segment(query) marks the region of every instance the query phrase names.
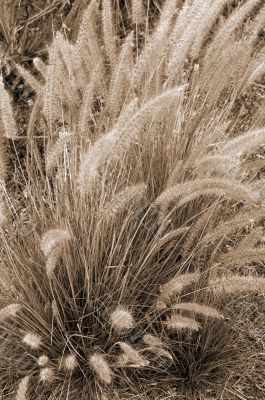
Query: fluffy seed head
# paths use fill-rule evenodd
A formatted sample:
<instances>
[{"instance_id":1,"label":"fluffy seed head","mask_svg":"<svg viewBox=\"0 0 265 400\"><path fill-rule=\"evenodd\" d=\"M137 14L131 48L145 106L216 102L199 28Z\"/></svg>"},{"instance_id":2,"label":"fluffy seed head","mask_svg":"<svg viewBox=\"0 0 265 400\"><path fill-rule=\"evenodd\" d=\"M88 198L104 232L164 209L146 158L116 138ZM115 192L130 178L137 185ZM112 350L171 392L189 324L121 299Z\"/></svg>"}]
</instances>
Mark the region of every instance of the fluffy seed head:
<instances>
[{"instance_id":1,"label":"fluffy seed head","mask_svg":"<svg viewBox=\"0 0 265 400\"><path fill-rule=\"evenodd\" d=\"M5 307L0 310L0 322L4 321L7 318L11 317L15 317L17 313L18 313L21 308L22 307L18 304L14 304L16 303L12 304L11 304Z\"/></svg>"},{"instance_id":2,"label":"fluffy seed head","mask_svg":"<svg viewBox=\"0 0 265 400\"><path fill-rule=\"evenodd\" d=\"M160 291L162 299L167 299L174 295L179 294L181 294L184 288L192 283L197 281L200 277L200 273L187 273L182 275L176 276L168 282L162 286L161 285Z\"/></svg>"},{"instance_id":3,"label":"fluffy seed head","mask_svg":"<svg viewBox=\"0 0 265 400\"><path fill-rule=\"evenodd\" d=\"M111 314L110 316L110 320L113 327L118 331L122 331L127 330L133 327L134 323L134 320L130 312L125 309L121 307L117 307Z\"/></svg>"},{"instance_id":4,"label":"fluffy seed head","mask_svg":"<svg viewBox=\"0 0 265 400\"><path fill-rule=\"evenodd\" d=\"M167 359L173 360L173 359L170 353L162 347L165 347L165 344L158 338L157 337L150 334L147 334L143 336L143 341L149 346L151 346L147 349L154 354L155 354L162 357L169 358Z\"/></svg>"},{"instance_id":5,"label":"fluffy seed head","mask_svg":"<svg viewBox=\"0 0 265 400\"><path fill-rule=\"evenodd\" d=\"M194 331L198 331L201 327L201 326L195 319L179 316L181 315L174 315L169 318L167 318L167 320L165 323L167 328L171 330L179 330L186 329Z\"/></svg>"},{"instance_id":6,"label":"fluffy seed head","mask_svg":"<svg viewBox=\"0 0 265 400\"><path fill-rule=\"evenodd\" d=\"M43 355L39 357L38 360L38 365L41 366L45 366L49 361L49 360L48 356L44 355Z\"/></svg>"},{"instance_id":7,"label":"fluffy seed head","mask_svg":"<svg viewBox=\"0 0 265 400\"><path fill-rule=\"evenodd\" d=\"M219 319L223 319L223 315L214 308L212 307L199 304L195 303L181 303L177 304L177 303L172 306L173 309L178 310L185 310L189 311L193 313L200 314L206 317L216 318Z\"/></svg>"},{"instance_id":8,"label":"fluffy seed head","mask_svg":"<svg viewBox=\"0 0 265 400\"><path fill-rule=\"evenodd\" d=\"M124 367L128 366L137 368L149 366L149 361L140 355L140 353L131 346L128 344L124 342L119 342L119 344L123 352L119 357L118 362L119 367Z\"/></svg>"},{"instance_id":9,"label":"fluffy seed head","mask_svg":"<svg viewBox=\"0 0 265 400\"><path fill-rule=\"evenodd\" d=\"M42 342L41 337L39 335L29 332L24 336L23 340L22 340L24 344L28 345L31 349L38 349L40 346Z\"/></svg>"},{"instance_id":10,"label":"fluffy seed head","mask_svg":"<svg viewBox=\"0 0 265 400\"><path fill-rule=\"evenodd\" d=\"M42 368L40 372L40 381L45 383L46 382L51 382L53 380L54 376L54 370L52 368L48 367L44 368Z\"/></svg>"},{"instance_id":11,"label":"fluffy seed head","mask_svg":"<svg viewBox=\"0 0 265 400\"><path fill-rule=\"evenodd\" d=\"M67 230L57 229L52 229L45 233L42 238L41 243L41 249L46 257L50 256L49 255L59 243L70 239L71 237L68 231Z\"/></svg>"},{"instance_id":12,"label":"fluffy seed head","mask_svg":"<svg viewBox=\"0 0 265 400\"><path fill-rule=\"evenodd\" d=\"M28 389L29 382L30 378L29 376L25 376L20 382L18 388L16 395L16 396L15 400L28 400L26 396Z\"/></svg>"},{"instance_id":13,"label":"fluffy seed head","mask_svg":"<svg viewBox=\"0 0 265 400\"><path fill-rule=\"evenodd\" d=\"M73 370L77 367L77 363L76 356L73 354L69 354L71 355L66 356L63 361L63 365L66 370L71 371L75 371Z\"/></svg>"},{"instance_id":14,"label":"fluffy seed head","mask_svg":"<svg viewBox=\"0 0 265 400\"><path fill-rule=\"evenodd\" d=\"M105 358L102 354L95 353L90 357L89 361L92 368L95 372L101 381L102 381L107 384L110 384L112 380L112 373L110 368Z\"/></svg>"}]
</instances>

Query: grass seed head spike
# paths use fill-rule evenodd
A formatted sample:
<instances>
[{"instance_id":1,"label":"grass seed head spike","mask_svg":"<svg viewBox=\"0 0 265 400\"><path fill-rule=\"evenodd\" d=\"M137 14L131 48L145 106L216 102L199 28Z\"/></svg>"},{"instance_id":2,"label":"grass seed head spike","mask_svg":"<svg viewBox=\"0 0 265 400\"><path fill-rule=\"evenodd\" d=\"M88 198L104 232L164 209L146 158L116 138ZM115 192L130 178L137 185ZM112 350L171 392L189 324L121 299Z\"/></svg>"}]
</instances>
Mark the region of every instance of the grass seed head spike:
<instances>
[{"instance_id":1,"label":"grass seed head spike","mask_svg":"<svg viewBox=\"0 0 265 400\"><path fill-rule=\"evenodd\" d=\"M212 307L196 303L175 303L172 305L172 309L181 311L181 310L185 311L189 311L195 314L199 314L205 317L215 318L220 319L224 319L223 315L214 308Z\"/></svg>"},{"instance_id":2,"label":"grass seed head spike","mask_svg":"<svg viewBox=\"0 0 265 400\"><path fill-rule=\"evenodd\" d=\"M47 363L48 365L49 359L47 355L43 355L39 357L38 360L38 365L42 367L44 367Z\"/></svg>"},{"instance_id":3,"label":"grass seed head spike","mask_svg":"<svg viewBox=\"0 0 265 400\"><path fill-rule=\"evenodd\" d=\"M47 258L56 247L59 243L69 240L71 237L68 231L60 229L51 229L43 235L41 242L41 249Z\"/></svg>"},{"instance_id":4,"label":"grass seed head spike","mask_svg":"<svg viewBox=\"0 0 265 400\"><path fill-rule=\"evenodd\" d=\"M104 356L104 355L98 353L94 353L89 359L90 364L97 376L101 381L107 384L111 384L113 376L113 374L109 365Z\"/></svg>"},{"instance_id":5,"label":"grass seed head spike","mask_svg":"<svg viewBox=\"0 0 265 400\"><path fill-rule=\"evenodd\" d=\"M119 346L120 346L123 352L118 358L118 366L121 367L125 367L127 366L137 368L147 367L149 365L149 361L147 359L140 355L140 353L127 343L123 342L119 342Z\"/></svg>"},{"instance_id":6,"label":"grass seed head spike","mask_svg":"<svg viewBox=\"0 0 265 400\"><path fill-rule=\"evenodd\" d=\"M70 354L65 357L64 356L63 363L63 367L68 371L72 372L76 369L78 364L77 363L77 359L75 355L76 354Z\"/></svg>"},{"instance_id":7,"label":"grass seed head spike","mask_svg":"<svg viewBox=\"0 0 265 400\"><path fill-rule=\"evenodd\" d=\"M20 383L19 383L16 395L15 400L29 400L27 393L29 388L30 376L25 376L25 377L21 379Z\"/></svg>"},{"instance_id":8,"label":"grass seed head spike","mask_svg":"<svg viewBox=\"0 0 265 400\"><path fill-rule=\"evenodd\" d=\"M195 319L181 316L182 315L180 315L175 314L170 317L168 317L165 323L166 327L170 330L174 331L185 330L185 329L193 331L198 331L201 327L201 326Z\"/></svg>"},{"instance_id":9,"label":"grass seed head spike","mask_svg":"<svg viewBox=\"0 0 265 400\"><path fill-rule=\"evenodd\" d=\"M195 272L193 273L188 273L177 276L176 276L169 281L165 284L160 287L161 300L166 299L170 299L172 296L181 294L184 289L191 284L198 281L200 278L200 273Z\"/></svg>"},{"instance_id":10,"label":"grass seed head spike","mask_svg":"<svg viewBox=\"0 0 265 400\"><path fill-rule=\"evenodd\" d=\"M0 309L0 322L2 322L9 318L14 318L18 315L17 314L21 309L21 308L20 304L13 303L15 304L6 305L4 308Z\"/></svg>"},{"instance_id":11,"label":"grass seed head spike","mask_svg":"<svg viewBox=\"0 0 265 400\"><path fill-rule=\"evenodd\" d=\"M34 333L28 332L28 334L27 332L23 338L22 342L28 346L32 349L39 349L42 343L42 340L40 336Z\"/></svg>"},{"instance_id":12,"label":"grass seed head spike","mask_svg":"<svg viewBox=\"0 0 265 400\"><path fill-rule=\"evenodd\" d=\"M120 332L131 329L134 325L134 320L132 315L129 311L122 307L117 307L110 315L110 321L112 326L119 332Z\"/></svg>"},{"instance_id":13,"label":"grass seed head spike","mask_svg":"<svg viewBox=\"0 0 265 400\"><path fill-rule=\"evenodd\" d=\"M51 383L55 376L54 371L51 367L45 367L40 370L40 381L44 383Z\"/></svg>"}]
</instances>

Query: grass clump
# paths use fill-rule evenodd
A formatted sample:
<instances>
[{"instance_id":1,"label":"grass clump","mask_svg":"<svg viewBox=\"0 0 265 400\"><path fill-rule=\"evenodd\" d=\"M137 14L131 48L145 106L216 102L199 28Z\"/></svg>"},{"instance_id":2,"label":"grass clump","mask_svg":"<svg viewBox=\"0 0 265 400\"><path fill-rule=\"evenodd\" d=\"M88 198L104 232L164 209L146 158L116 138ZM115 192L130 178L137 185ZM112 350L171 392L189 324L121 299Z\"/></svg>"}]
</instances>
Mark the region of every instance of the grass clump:
<instances>
[{"instance_id":1,"label":"grass clump","mask_svg":"<svg viewBox=\"0 0 265 400\"><path fill-rule=\"evenodd\" d=\"M259 294L264 292L265 278L261 276L242 276L248 261L260 262L264 258L263 241L263 186L249 170L248 158L264 140L265 130L258 115L250 130L235 133L237 118L233 113L235 102L246 90L264 50L254 48L261 28L258 22L265 11L261 1L248 0L225 19L221 16L226 2L208 3L207 25L202 17L202 1L165 1L156 22L150 22L145 4L135 1L131 5L131 31L123 30L117 22L116 9L110 0L99 2L92 0L85 11L76 40L70 43L62 33L57 33L49 51L49 63L37 63L43 79L39 81L19 69L36 91L36 98L28 124L26 167L22 172L20 185L21 201L33 227L25 237L11 225L19 217L8 190L8 180L4 174L1 182L2 210L11 209L1 226L1 255L5 279L0 290L1 355L0 386L4 398L30 399L154 399L205 396L211 391L219 399L230 376L243 368L244 358L237 346L237 331L224 305L228 295L253 292ZM250 35L242 29L247 18L254 25ZM3 141L19 140L4 129ZM8 113L11 107L8 97L4 97ZM242 273L234 272L238 264ZM1 157L6 157L3 147Z\"/></svg>"}]
</instances>

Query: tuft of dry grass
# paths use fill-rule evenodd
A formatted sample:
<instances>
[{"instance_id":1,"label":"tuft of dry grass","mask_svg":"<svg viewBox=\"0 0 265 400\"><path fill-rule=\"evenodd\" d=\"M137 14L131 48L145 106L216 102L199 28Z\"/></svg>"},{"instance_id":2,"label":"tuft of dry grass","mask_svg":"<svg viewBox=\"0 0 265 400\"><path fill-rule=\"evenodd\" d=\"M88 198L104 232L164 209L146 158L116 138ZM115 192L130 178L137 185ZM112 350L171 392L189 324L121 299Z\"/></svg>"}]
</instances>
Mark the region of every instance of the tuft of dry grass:
<instances>
[{"instance_id":1,"label":"tuft of dry grass","mask_svg":"<svg viewBox=\"0 0 265 400\"><path fill-rule=\"evenodd\" d=\"M29 71L17 69L37 93L27 128L25 169L20 168L22 178L17 186L18 200L9 190L6 168L1 171L1 192L3 216L0 228L2 269L7 272L6 283L0 286L0 387L2 397L22 399L142 399L206 398L210 392L217 399L232 398L231 377L240 374L253 355L238 344L238 325L227 303L228 299L252 293L263 297L265 289L263 272L256 275L247 269L250 261L262 268L264 256L264 181L254 179L263 164L256 165L255 174L249 167L249 159L265 140L260 108L256 110L256 118L248 131L236 131L237 115L233 114L236 101L258 82L261 76L255 73L265 51L256 45L265 8L260 0L247 0L226 15L226 1L207 2L207 22L203 13L205 2L166 0L150 18L150 7L142 1L124 2L128 21L126 27L116 2L92 0L86 8L75 41L69 42L64 32L58 32L49 48L48 63L38 59L35 63L42 77L32 77ZM12 104L7 94L2 101L3 142L16 146L17 135L10 137L6 116L12 115ZM31 227L25 236L19 228L16 201L26 210ZM0 154L4 164L6 153L4 145ZM247 20L252 31L243 29Z\"/></svg>"}]
</instances>

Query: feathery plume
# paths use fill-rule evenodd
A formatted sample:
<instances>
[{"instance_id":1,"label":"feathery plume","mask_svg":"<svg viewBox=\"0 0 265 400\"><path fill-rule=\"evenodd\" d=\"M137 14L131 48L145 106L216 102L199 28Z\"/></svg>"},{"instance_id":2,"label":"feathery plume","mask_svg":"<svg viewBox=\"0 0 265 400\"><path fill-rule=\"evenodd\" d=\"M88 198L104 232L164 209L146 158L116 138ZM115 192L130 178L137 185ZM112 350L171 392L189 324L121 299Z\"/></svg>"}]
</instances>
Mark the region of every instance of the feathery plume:
<instances>
[{"instance_id":1,"label":"feathery plume","mask_svg":"<svg viewBox=\"0 0 265 400\"><path fill-rule=\"evenodd\" d=\"M222 154L231 155L239 157L243 154L248 152L256 147L257 147L265 142L265 129L261 128L253 131L249 131L233 139L229 140L223 144L220 145L218 152Z\"/></svg>"},{"instance_id":2,"label":"feathery plume","mask_svg":"<svg viewBox=\"0 0 265 400\"><path fill-rule=\"evenodd\" d=\"M196 320L191 318L183 317L180 315L175 314L170 317L168 317L165 323L166 327L170 330L178 330L187 329L193 331L198 331L201 327L201 326Z\"/></svg>"},{"instance_id":3,"label":"feathery plume","mask_svg":"<svg viewBox=\"0 0 265 400\"><path fill-rule=\"evenodd\" d=\"M83 157L81 162L78 181L79 181L80 189L85 193L92 188L95 181L98 176L99 168L110 159L114 159L121 156L121 155L129 146L132 142L136 140L141 131L142 128L150 118L153 119L155 114L157 115L164 110L170 109L176 102L185 87L181 86L167 91L153 98L145 104L142 107L129 121L125 119L126 113L122 113L115 126L112 130L97 140ZM135 108L135 98L128 106L129 110L133 105Z\"/></svg>"},{"instance_id":4,"label":"feathery plume","mask_svg":"<svg viewBox=\"0 0 265 400\"><path fill-rule=\"evenodd\" d=\"M155 31L148 42L145 46L140 56L133 69L132 74L132 80L133 84L137 86L140 82L144 74L152 65L156 68L159 63L158 59L162 58L163 50L166 46L168 41L168 35L171 27L171 23L174 13L176 9L176 0L167 0L164 5L159 22ZM152 76L152 73L149 74Z\"/></svg>"},{"instance_id":5,"label":"feathery plume","mask_svg":"<svg viewBox=\"0 0 265 400\"><path fill-rule=\"evenodd\" d=\"M46 273L49 280L51 280L54 276L54 271L61 256L62 252L62 243L58 243L56 248L54 248L48 256L45 265L46 269Z\"/></svg>"},{"instance_id":6,"label":"feathery plume","mask_svg":"<svg viewBox=\"0 0 265 400\"><path fill-rule=\"evenodd\" d=\"M42 368L40 372L40 380L41 382L48 383L52 381L54 377L54 371L53 369L49 367L44 367L46 368Z\"/></svg>"},{"instance_id":7,"label":"feathery plume","mask_svg":"<svg viewBox=\"0 0 265 400\"><path fill-rule=\"evenodd\" d=\"M116 55L117 51L116 46L116 42L115 31L113 23L112 14L112 9L111 5L110 0L103 0L102 9L102 16L103 30L105 47L108 58L111 63L112 66L114 66L116 61Z\"/></svg>"},{"instance_id":8,"label":"feathery plume","mask_svg":"<svg viewBox=\"0 0 265 400\"><path fill-rule=\"evenodd\" d=\"M123 353L119 356L118 361L118 366L121 367L127 367L127 366L136 368L145 367L149 365L149 361L140 355L141 354L130 345L124 342L120 342L118 343L123 351Z\"/></svg>"},{"instance_id":9,"label":"feathery plume","mask_svg":"<svg viewBox=\"0 0 265 400\"><path fill-rule=\"evenodd\" d=\"M4 87L4 81L2 75L0 78L0 114L2 125L3 133L6 138L15 139L18 134L18 131L11 102L11 97Z\"/></svg>"},{"instance_id":10,"label":"feathery plume","mask_svg":"<svg viewBox=\"0 0 265 400\"><path fill-rule=\"evenodd\" d=\"M22 378L19 384L18 389L16 395L16 400L28 400L26 395L27 395L28 388L29 386L30 376L24 376L26 377Z\"/></svg>"},{"instance_id":11,"label":"feathery plume","mask_svg":"<svg viewBox=\"0 0 265 400\"><path fill-rule=\"evenodd\" d=\"M182 227L171 231L167 233L161 238L157 240L156 246L159 248L163 246L170 241L174 240L174 239L178 238L186 233L190 228L191 227Z\"/></svg>"},{"instance_id":12,"label":"feathery plume","mask_svg":"<svg viewBox=\"0 0 265 400\"><path fill-rule=\"evenodd\" d=\"M238 201L255 202L259 200L259 195L253 192L247 184L242 184L239 182L233 182L229 179L221 178L199 178L194 180L188 181L174 186L167 189L159 195L153 204L154 207L161 207L161 209L166 210L168 206L182 196L186 196L177 203L178 207L204 194L210 195L210 194L230 197Z\"/></svg>"},{"instance_id":13,"label":"feathery plume","mask_svg":"<svg viewBox=\"0 0 265 400\"><path fill-rule=\"evenodd\" d=\"M75 355L74 354L70 354L65 357L64 356L63 363L63 367L67 370L71 372L75 370L76 369L78 364L77 365L77 360Z\"/></svg>"},{"instance_id":14,"label":"feathery plume","mask_svg":"<svg viewBox=\"0 0 265 400\"><path fill-rule=\"evenodd\" d=\"M175 43L174 48L170 56L167 67L167 75L170 81L173 82L176 75L182 77L183 69L189 49L190 49L193 39L196 34L196 27L194 30L194 26L199 26L202 16L206 14L209 8L209 0L195 0L191 7L190 11L187 15L189 19L186 23L186 25L181 37Z\"/></svg>"},{"instance_id":15,"label":"feathery plume","mask_svg":"<svg viewBox=\"0 0 265 400\"><path fill-rule=\"evenodd\" d=\"M127 37L123 45L116 65L111 79L109 91L108 96L109 107L114 115L117 115L121 108L124 102L124 98L129 90L129 78L131 71L130 65L132 62L133 56L132 52L133 44L133 33L131 32Z\"/></svg>"},{"instance_id":16,"label":"feathery plume","mask_svg":"<svg viewBox=\"0 0 265 400\"><path fill-rule=\"evenodd\" d=\"M112 372L109 366L109 365L102 354L96 353L89 358L89 360L90 364L93 369L101 381L107 384L110 384L112 380Z\"/></svg>"},{"instance_id":17,"label":"feathery plume","mask_svg":"<svg viewBox=\"0 0 265 400\"><path fill-rule=\"evenodd\" d=\"M220 222L217 227L210 231L205 238L205 242L207 242L207 246L211 242L213 243L218 240L222 238L227 238L235 232L244 227L247 227L250 223L257 222L265 218L265 209L255 209L253 210L248 210L244 212L229 219L230 220Z\"/></svg>"},{"instance_id":18,"label":"feathery plume","mask_svg":"<svg viewBox=\"0 0 265 400\"><path fill-rule=\"evenodd\" d=\"M47 68L47 64L46 64L42 61L40 57L36 57L33 59L33 63L35 67L44 77L46 76Z\"/></svg>"},{"instance_id":19,"label":"feathery plume","mask_svg":"<svg viewBox=\"0 0 265 400\"><path fill-rule=\"evenodd\" d=\"M135 323L133 317L129 311L122 307L117 307L110 315L110 321L112 326L119 332L120 332L131 329Z\"/></svg>"},{"instance_id":20,"label":"feathery plume","mask_svg":"<svg viewBox=\"0 0 265 400\"><path fill-rule=\"evenodd\" d=\"M209 317L213 318L222 319L224 318L222 314L218 312L215 308L209 306L203 305L196 303L174 303L171 307L175 310L180 310L189 311L193 313L202 315L205 317Z\"/></svg>"},{"instance_id":21,"label":"feathery plume","mask_svg":"<svg viewBox=\"0 0 265 400\"><path fill-rule=\"evenodd\" d=\"M44 355L43 355L39 357L37 363L38 361L38 365L42 367L46 365L49 361L49 360L48 356Z\"/></svg>"},{"instance_id":22,"label":"feathery plume","mask_svg":"<svg viewBox=\"0 0 265 400\"><path fill-rule=\"evenodd\" d=\"M204 176L208 174L210 175L214 173L220 175L221 177L225 175L231 174L231 171L234 176L240 164L238 160L232 157L234 156L228 156L222 155L216 154L218 155L203 157L195 162L196 164L196 170L198 175Z\"/></svg>"},{"instance_id":23,"label":"feathery plume","mask_svg":"<svg viewBox=\"0 0 265 400\"><path fill-rule=\"evenodd\" d=\"M2 322L6 319L12 317L16 317L17 313L21 310L21 306L18 304L14 303L14 304L7 305L7 306L1 309L0 310L0 322Z\"/></svg>"},{"instance_id":24,"label":"feathery plume","mask_svg":"<svg viewBox=\"0 0 265 400\"><path fill-rule=\"evenodd\" d=\"M102 217L107 221L116 217L120 213L126 209L126 207L129 207L135 202L142 199L146 193L147 188L145 184L137 184L139 185L131 186L127 187L116 194L113 197L99 212Z\"/></svg>"},{"instance_id":25,"label":"feathery plume","mask_svg":"<svg viewBox=\"0 0 265 400\"><path fill-rule=\"evenodd\" d=\"M89 125L89 122L92 118L92 107L95 95L99 89L102 84L102 64L98 63L92 72L91 77L86 87L83 97L83 102L82 100L78 124L80 135L87 135Z\"/></svg>"},{"instance_id":26,"label":"feathery plume","mask_svg":"<svg viewBox=\"0 0 265 400\"><path fill-rule=\"evenodd\" d=\"M143 22L144 17L144 13L143 0L132 0L132 22L135 24L139 24Z\"/></svg>"},{"instance_id":27,"label":"feathery plume","mask_svg":"<svg viewBox=\"0 0 265 400\"><path fill-rule=\"evenodd\" d=\"M230 275L215 279L209 279L209 289L217 296L222 296L240 293L248 292L257 293L261 292L265 292L265 278L261 277L247 276L242 276L235 274Z\"/></svg>"},{"instance_id":28,"label":"feathery plume","mask_svg":"<svg viewBox=\"0 0 265 400\"><path fill-rule=\"evenodd\" d=\"M180 275L178 275L173 278L165 284L160 287L161 301L166 300L170 298L172 296L179 294L181 294L184 289L191 284L199 280L200 278L200 273L195 272L193 273L188 273Z\"/></svg>"},{"instance_id":29,"label":"feathery plume","mask_svg":"<svg viewBox=\"0 0 265 400\"><path fill-rule=\"evenodd\" d=\"M166 350L164 349L165 345L159 338L150 334L145 334L143 337L143 339L144 343L151 347L148 348L149 351L162 357L169 358L167 359L173 360L173 358L170 353Z\"/></svg>"},{"instance_id":30,"label":"feathery plume","mask_svg":"<svg viewBox=\"0 0 265 400\"><path fill-rule=\"evenodd\" d=\"M41 241L41 249L45 256L48 257L53 250L57 247L59 243L61 243L70 239L71 237L68 231L67 230L57 229L51 229L44 234Z\"/></svg>"},{"instance_id":31,"label":"feathery plume","mask_svg":"<svg viewBox=\"0 0 265 400\"><path fill-rule=\"evenodd\" d=\"M42 342L42 340L40 336L36 334L30 332L26 334L25 335L22 341L22 342L27 345L32 349L37 349L41 346Z\"/></svg>"},{"instance_id":32,"label":"feathery plume","mask_svg":"<svg viewBox=\"0 0 265 400\"><path fill-rule=\"evenodd\" d=\"M209 4L208 2L207 6L208 12L201 16L200 21L198 25L197 31L193 38L190 55L193 59L197 59L199 57L201 49L208 34L211 29L220 15L228 0L216 0Z\"/></svg>"},{"instance_id":33,"label":"feathery plume","mask_svg":"<svg viewBox=\"0 0 265 400\"><path fill-rule=\"evenodd\" d=\"M58 78L61 74L59 66L60 66L59 49L59 42L61 38L61 34L57 32L53 43L49 51L49 63L47 67L46 79L46 83L44 87L44 98L43 111L44 115L47 120L49 127L51 127L53 122L57 119L60 114L61 103L60 98L60 82Z\"/></svg>"},{"instance_id":34,"label":"feathery plume","mask_svg":"<svg viewBox=\"0 0 265 400\"><path fill-rule=\"evenodd\" d=\"M42 91L42 85L29 71L19 64L16 64L16 68L18 72L28 85L38 94L40 94Z\"/></svg>"},{"instance_id":35,"label":"feathery plume","mask_svg":"<svg viewBox=\"0 0 265 400\"><path fill-rule=\"evenodd\" d=\"M82 64L82 60L79 59L79 55L87 53L88 48L90 60L91 68L98 64L101 64L102 56L98 39L98 36L95 29L97 19L97 15L99 14L98 0L92 0L89 5L85 10L83 16L82 21L80 26L76 43L77 49L77 63L76 70Z\"/></svg>"},{"instance_id":36,"label":"feathery plume","mask_svg":"<svg viewBox=\"0 0 265 400\"><path fill-rule=\"evenodd\" d=\"M66 130L59 132L59 137L55 144L52 146L51 150L46 152L46 173L49 177L56 166L56 163L58 158L64 150L67 144L68 143L69 143L73 136L73 133Z\"/></svg>"},{"instance_id":37,"label":"feathery plume","mask_svg":"<svg viewBox=\"0 0 265 400\"><path fill-rule=\"evenodd\" d=\"M223 23L221 27L217 32L210 45L204 57L204 70L208 72L211 67L214 59L214 63L219 57L220 49L225 48L228 40L231 41L231 37L233 33L236 29L252 11L256 7L260 0L249 0L239 7L235 9L234 13Z\"/></svg>"}]
</instances>

